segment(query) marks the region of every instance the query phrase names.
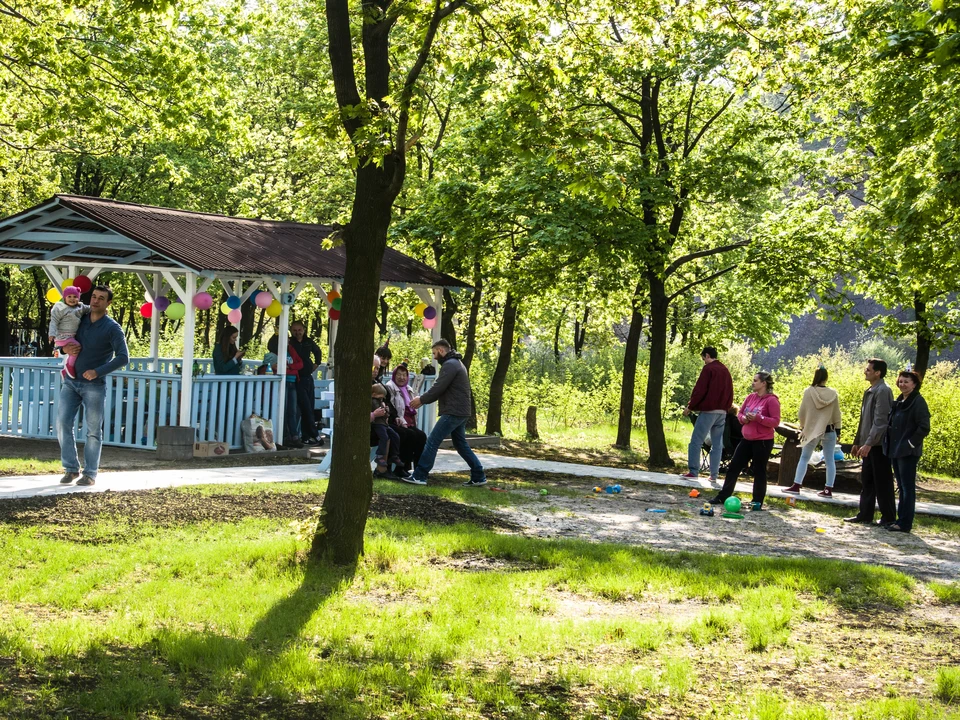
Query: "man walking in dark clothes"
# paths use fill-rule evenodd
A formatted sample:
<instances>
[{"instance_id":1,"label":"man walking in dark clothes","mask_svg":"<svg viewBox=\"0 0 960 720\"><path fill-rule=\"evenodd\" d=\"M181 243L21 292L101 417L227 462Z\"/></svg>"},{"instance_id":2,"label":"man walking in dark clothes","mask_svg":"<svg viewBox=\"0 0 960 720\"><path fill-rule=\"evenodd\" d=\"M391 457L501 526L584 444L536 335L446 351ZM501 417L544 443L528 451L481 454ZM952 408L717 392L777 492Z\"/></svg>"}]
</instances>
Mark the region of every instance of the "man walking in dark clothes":
<instances>
[{"instance_id":1,"label":"man walking in dark clothes","mask_svg":"<svg viewBox=\"0 0 960 720\"><path fill-rule=\"evenodd\" d=\"M291 335L289 341L303 362L303 367L298 371L297 392L297 399L301 417L301 440L308 445L320 445L321 441L315 420L315 390L314 375L322 360L322 356L320 348L311 338L307 337L304 323L300 321L295 321L290 325Z\"/></svg>"}]
</instances>

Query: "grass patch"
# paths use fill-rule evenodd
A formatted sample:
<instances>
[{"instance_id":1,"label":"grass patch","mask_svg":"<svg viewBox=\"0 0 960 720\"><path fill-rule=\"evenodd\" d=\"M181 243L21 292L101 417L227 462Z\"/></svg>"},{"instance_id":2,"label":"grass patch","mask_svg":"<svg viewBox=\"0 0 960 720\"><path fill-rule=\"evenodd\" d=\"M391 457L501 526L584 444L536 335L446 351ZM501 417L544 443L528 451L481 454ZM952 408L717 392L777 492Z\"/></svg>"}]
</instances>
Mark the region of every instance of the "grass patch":
<instances>
[{"instance_id":1,"label":"grass patch","mask_svg":"<svg viewBox=\"0 0 960 720\"><path fill-rule=\"evenodd\" d=\"M890 569L835 561L659 552L640 547L525 538L465 520L474 511L461 501L475 498L450 483L410 498L397 483L384 513L368 520L365 558L356 568L342 569L305 563L305 543L291 523L323 487L322 480L290 485L199 487L124 495L137 509L128 518L71 515L70 535L61 535L63 517L51 513L29 524L0 523L0 715L13 718L73 715L180 717L205 707L219 717L488 718L691 716L699 712L702 689L722 698L723 679L715 673L716 662L745 664L747 675L784 658L792 669L795 636L830 638L846 631L833 617L871 617L863 609L908 611L917 598L917 582ZM756 710L758 718L782 705L788 717L820 717L786 694ZM718 706L717 717L741 717L755 708L752 699L733 695ZM859 678L865 668L852 662L848 671L836 666L827 680L843 682L843 671ZM867 706L853 697L833 717L852 717ZM226 521L194 518L205 502L212 513L236 512ZM801 665L828 653L810 649ZM115 499L96 495L100 507Z\"/></svg>"},{"instance_id":2,"label":"grass patch","mask_svg":"<svg viewBox=\"0 0 960 720\"><path fill-rule=\"evenodd\" d=\"M960 667L944 667L938 669L936 679L936 689L934 694L936 698L946 703L956 704L960 704Z\"/></svg>"},{"instance_id":3,"label":"grass patch","mask_svg":"<svg viewBox=\"0 0 960 720\"><path fill-rule=\"evenodd\" d=\"M934 581L929 583L929 587L940 602L951 604L960 605L960 583L943 583Z\"/></svg>"}]
</instances>

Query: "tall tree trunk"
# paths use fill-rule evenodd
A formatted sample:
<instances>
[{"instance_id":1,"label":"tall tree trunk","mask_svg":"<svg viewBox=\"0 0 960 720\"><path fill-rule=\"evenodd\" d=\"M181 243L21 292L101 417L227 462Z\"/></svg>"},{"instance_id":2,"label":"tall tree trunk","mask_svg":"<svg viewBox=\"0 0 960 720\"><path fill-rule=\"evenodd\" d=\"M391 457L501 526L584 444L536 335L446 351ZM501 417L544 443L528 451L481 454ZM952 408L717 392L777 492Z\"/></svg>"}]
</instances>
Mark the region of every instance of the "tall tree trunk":
<instances>
[{"instance_id":1,"label":"tall tree trunk","mask_svg":"<svg viewBox=\"0 0 960 720\"><path fill-rule=\"evenodd\" d=\"M921 297L919 293L915 293L914 300L916 331L916 361L914 367L915 371L922 374L926 373L929 363L930 353L933 339L929 326L926 301Z\"/></svg>"},{"instance_id":2,"label":"tall tree trunk","mask_svg":"<svg viewBox=\"0 0 960 720\"><path fill-rule=\"evenodd\" d=\"M355 401L368 395L370 384L369 359L374 353L373 328L376 321L382 261L395 193L389 189L393 168L389 158L380 166L372 162L362 166L357 173L356 190L350 222L343 234L346 260L342 307L335 347L337 362L335 367L334 446L329 485L323 501L320 523L312 543L311 555L317 558L326 557L338 564L350 564L363 554L365 525L372 496L372 477L369 461L369 413L367 405Z\"/></svg>"},{"instance_id":3,"label":"tall tree trunk","mask_svg":"<svg viewBox=\"0 0 960 720\"><path fill-rule=\"evenodd\" d=\"M381 337L388 337L388 319L390 307L382 294L379 298L380 318L376 322Z\"/></svg>"},{"instance_id":4,"label":"tall tree trunk","mask_svg":"<svg viewBox=\"0 0 960 720\"><path fill-rule=\"evenodd\" d=\"M589 306L585 304L582 324L580 320L575 318L574 335L574 350L576 358L581 358L583 347L585 342L586 328L589 316Z\"/></svg>"},{"instance_id":5,"label":"tall tree trunk","mask_svg":"<svg viewBox=\"0 0 960 720\"><path fill-rule=\"evenodd\" d=\"M631 318L625 348L617 438L614 446L626 449L630 449L633 421L633 413L635 402L635 390L639 343L643 325L643 317L640 300L643 290L643 285L638 285L635 290L633 298Z\"/></svg>"},{"instance_id":6,"label":"tall tree trunk","mask_svg":"<svg viewBox=\"0 0 960 720\"><path fill-rule=\"evenodd\" d=\"M239 347L247 347L253 338L254 332L255 315L257 309L255 305L249 302L244 302L241 306L241 311L242 315L239 328Z\"/></svg>"},{"instance_id":7,"label":"tall tree trunk","mask_svg":"<svg viewBox=\"0 0 960 720\"><path fill-rule=\"evenodd\" d=\"M555 365L559 365L561 359L560 344L560 335L563 323L565 319L562 313L558 318L555 326L555 330L553 342L553 350Z\"/></svg>"},{"instance_id":8,"label":"tall tree trunk","mask_svg":"<svg viewBox=\"0 0 960 720\"><path fill-rule=\"evenodd\" d=\"M9 267L0 268L0 356L8 356L11 354L10 341L10 327L8 315L9 295L9 285L11 281L10 271Z\"/></svg>"},{"instance_id":9,"label":"tall tree trunk","mask_svg":"<svg viewBox=\"0 0 960 720\"><path fill-rule=\"evenodd\" d=\"M472 295L467 327L465 348L462 362L469 372L476 351L476 335L480 305L481 304L483 280L479 261L474 264L474 290ZM474 428L476 427L475 412L474 406Z\"/></svg>"},{"instance_id":10,"label":"tall tree trunk","mask_svg":"<svg viewBox=\"0 0 960 720\"><path fill-rule=\"evenodd\" d=\"M39 268L33 267L31 271L34 282L38 304L38 323L37 327L38 335L38 355L47 356L52 355L52 345L47 332L49 324L49 305L46 299L46 277Z\"/></svg>"},{"instance_id":11,"label":"tall tree trunk","mask_svg":"<svg viewBox=\"0 0 960 720\"><path fill-rule=\"evenodd\" d=\"M502 414L505 383L511 361L518 310L512 294L508 291L504 308L502 332L497 364L491 380L486 427L486 435L503 435Z\"/></svg>"},{"instance_id":12,"label":"tall tree trunk","mask_svg":"<svg viewBox=\"0 0 960 720\"><path fill-rule=\"evenodd\" d=\"M663 281L655 270L648 270L647 278L650 294L650 354L645 405L645 417L649 456L649 462L652 466L667 467L673 464L669 456L666 442L661 410L665 372L667 340L667 328L669 303Z\"/></svg>"},{"instance_id":13,"label":"tall tree trunk","mask_svg":"<svg viewBox=\"0 0 960 720\"><path fill-rule=\"evenodd\" d=\"M455 301L452 294L449 290L443 289L443 311L441 319L441 336L449 341L454 348L457 348L457 336L454 319L458 310L458 305Z\"/></svg>"}]
</instances>

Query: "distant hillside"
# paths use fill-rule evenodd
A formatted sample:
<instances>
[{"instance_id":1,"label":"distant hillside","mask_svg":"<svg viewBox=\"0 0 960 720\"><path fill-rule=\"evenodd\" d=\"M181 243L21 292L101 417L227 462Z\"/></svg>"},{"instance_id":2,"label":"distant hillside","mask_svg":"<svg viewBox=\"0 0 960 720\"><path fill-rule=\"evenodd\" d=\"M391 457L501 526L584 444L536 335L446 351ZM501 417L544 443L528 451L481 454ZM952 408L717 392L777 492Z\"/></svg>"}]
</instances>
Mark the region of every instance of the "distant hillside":
<instances>
[{"instance_id":1,"label":"distant hillside","mask_svg":"<svg viewBox=\"0 0 960 720\"><path fill-rule=\"evenodd\" d=\"M847 348L856 343L861 343L865 340L883 337L878 334L865 331L860 324L848 319L839 322L821 319L812 314L792 317L789 336L783 344L766 351L755 353L754 360L757 364L767 368L775 368L781 361L790 360L796 357L816 353L823 347L842 347ZM868 318L887 312L883 307L869 299L861 298L856 302L857 312ZM931 357L931 365L941 359L960 361L960 346L955 345L952 349ZM912 357L914 353L912 344L884 339L888 343L902 348L908 357ZM898 315L904 321L912 319L912 311L901 311Z\"/></svg>"}]
</instances>

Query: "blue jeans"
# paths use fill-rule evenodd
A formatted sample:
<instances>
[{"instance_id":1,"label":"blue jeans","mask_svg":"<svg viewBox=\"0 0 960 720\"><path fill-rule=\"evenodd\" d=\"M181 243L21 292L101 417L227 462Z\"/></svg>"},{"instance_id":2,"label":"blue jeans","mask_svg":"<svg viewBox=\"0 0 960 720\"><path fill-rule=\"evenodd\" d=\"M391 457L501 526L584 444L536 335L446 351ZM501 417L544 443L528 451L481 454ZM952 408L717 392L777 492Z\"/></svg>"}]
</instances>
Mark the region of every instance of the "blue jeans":
<instances>
[{"instance_id":1,"label":"blue jeans","mask_svg":"<svg viewBox=\"0 0 960 720\"><path fill-rule=\"evenodd\" d=\"M691 474L698 475L700 470L700 453L705 439L709 435L711 439L710 458L710 475L714 478L718 478L723 449L723 433L726 420L726 413L707 413L701 412L695 422L692 436L688 448L688 469Z\"/></svg>"},{"instance_id":2,"label":"blue jeans","mask_svg":"<svg viewBox=\"0 0 960 720\"><path fill-rule=\"evenodd\" d=\"M485 480L484 470L479 460L467 443L465 433L465 427L468 417L464 416L440 415L427 440L426 444L414 471L413 476L416 480L426 481L428 475L435 463L437 452L441 443L449 435L454 447L470 468L472 481L481 482Z\"/></svg>"},{"instance_id":3,"label":"blue jeans","mask_svg":"<svg viewBox=\"0 0 960 720\"><path fill-rule=\"evenodd\" d=\"M826 488L834 488L836 473L836 465L835 452L837 436L835 432L824 433L821 440L824 460L826 467ZM817 440L812 440L802 448L802 449L793 484L802 485L809 462L817 446Z\"/></svg>"},{"instance_id":4,"label":"blue jeans","mask_svg":"<svg viewBox=\"0 0 960 720\"><path fill-rule=\"evenodd\" d=\"M892 459L893 468L897 482L899 493L899 500L897 516L897 524L905 531L911 531L915 513L916 497L916 479L919 456L906 456Z\"/></svg>"},{"instance_id":5,"label":"blue jeans","mask_svg":"<svg viewBox=\"0 0 960 720\"><path fill-rule=\"evenodd\" d=\"M80 468L74 427L79 409L82 405L84 412L85 445L83 474L95 479L97 475L101 453L105 396L105 382L101 379L93 381L67 378L63 379L59 396L58 425L57 429L63 467L66 472L80 472Z\"/></svg>"}]
</instances>

